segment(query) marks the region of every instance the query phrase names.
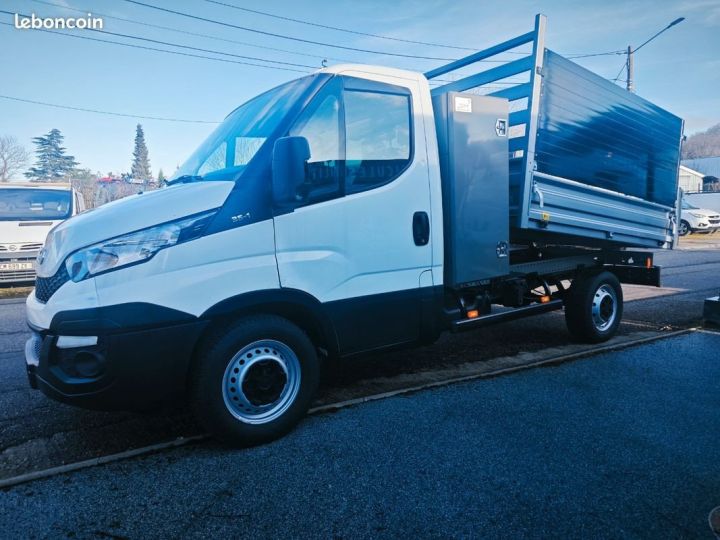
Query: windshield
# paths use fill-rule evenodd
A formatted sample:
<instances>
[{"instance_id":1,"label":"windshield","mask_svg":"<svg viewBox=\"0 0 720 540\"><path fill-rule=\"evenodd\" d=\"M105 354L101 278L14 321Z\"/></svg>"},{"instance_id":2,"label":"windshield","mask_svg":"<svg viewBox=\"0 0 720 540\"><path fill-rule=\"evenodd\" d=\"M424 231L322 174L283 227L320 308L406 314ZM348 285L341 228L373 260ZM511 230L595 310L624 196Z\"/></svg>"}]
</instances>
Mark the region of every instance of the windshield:
<instances>
[{"instance_id":1,"label":"windshield","mask_svg":"<svg viewBox=\"0 0 720 540\"><path fill-rule=\"evenodd\" d=\"M72 198L70 190L33 189L21 188L15 189L3 187L0 191L0 220L5 221L59 220L63 220L69 218L72 212Z\"/></svg>"},{"instance_id":2,"label":"windshield","mask_svg":"<svg viewBox=\"0 0 720 540\"><path fill-rule=\"evenodd\" d=\"M697 209L699 208L685 201L683 201L682 204L682 209Z\"/></svg>"},{"instance_id":3,"label":"windshield","mask_svg":"<svg viewBox=\"0 0 720 540\"><path fill-rule=\"evenodd\" d=\"M203 180L224 180L233 179L244 169L266 140L274 131L296 101L312 81L313 77L304 77L277 87L253 99L236 109L225 119L176 172L172 179L184 177L196 177Z\"/></svg>"}]
</instances>

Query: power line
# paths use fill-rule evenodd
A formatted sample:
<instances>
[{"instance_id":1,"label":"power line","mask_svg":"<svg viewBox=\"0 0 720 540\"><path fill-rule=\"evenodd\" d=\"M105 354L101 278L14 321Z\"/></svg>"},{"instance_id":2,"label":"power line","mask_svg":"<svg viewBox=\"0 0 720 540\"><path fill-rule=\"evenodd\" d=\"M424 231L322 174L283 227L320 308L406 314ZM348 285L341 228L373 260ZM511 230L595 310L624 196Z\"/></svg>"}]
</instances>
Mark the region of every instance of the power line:
<instances>
[{"instance_id":1,"label":"power line","mask_svg":"<svg viewBox=\"0 0 720 540\"><path fill-rule=\"evenodd\" d=\"M95 15L105 18L142 26L159 29L182 34L256 48L316 59L323 59L346 63L352 63L355 61L321 54L314 54L247 42L224 38L207 34L188 31L173 27L149 23L128 18L110 15L93 11ZM224 3L216 0L203 0L240 10L264 15L280 19L356 34L409 43L472 51L476 50L472 48L409 40L339 28L281 16L269 13ZM42 0L30 0L33 2L66 10L86 14L87 10L75 8L59 3ZM624 54L624 51L611 51L601 53L579 54L564 55L571 59L608 55ZM482 63L506 63L506 61L485 59ZM529 52L515 51L507 51L507 54L527 55ZM262 60L272 62L272 60ZM221 52L217 54L226 54Z\"/></svg>"},{"instance_id":2,"label":"power line","mask_svg":"<svg viewBox=\"0 0 720 540\"><path fill-rule=\"evenodd\" d=\"M430 42L419 41L372 33L359 31L350 29L317 23L311 21L284 16L264 11L247 8L224 2L217 0L202 0L206 2L246 12L265 16L278 19L341 32L406 43L468 51L477 51L477 48L460 46ZM619 54L614 51L605 53L583 54L579 53L570 55L575 58L579 58L611 54ZM506 54L514 54L525 55L529 53L518 51L506 51Z\"/></svg>"},{"instance_id":3,"label":"power line","mask_svg":"<svg viewBox=\"0 0 720 540\"><path fill-rule=\"evenodd\" d=\"M309 73L308 71L285 67L277 66L272 66L223 58L219 58L177 51L173 51L151 47L97 38L90 37L44 29L36 29L33 31L40 31L70 38L81 39L111 44L144 50L147 50L182 56L211 60L228 63L258 67L264 68L302 73ZM14 24L0 22L0 25L8 26L14 28Z\"/></svg>"},{"instance_id":4,"label":"power line","mask_svg":"<svg viewBox=\"0 0 720 540\"><path fill-rule=\"evenodd\" d=\"M582 54L568 55L564 55L569 59L575 59L600 56L614 55L618 55L625 54L625 51L621 50L616 51L611 51L599 53Z\"/></svg>"},{"instance_id":5,"label":"power line","mask_svg":"<svg viewBox=\"0 0 720 540\"><path fill-rule=\"evenodd\" d=\"M301 24L353 34L388 40L413 44L469 51L478 51L474 48L466 47L428 42L418 41L377 34L353 30L346 28L337 27L289 17L258 10L242 7L232 4L215 0L203 0L209 3L223 6L242 11L257 14L282 20L289 21Z\"/></svg>"},{"instance_id":6,"label":"power line","mask_svg":"<svg viewBox=\"0 0 720 540\"><path fill-rule=\"evenodd\" d=\"M624 63L617 75L613 80L612 78L612 82L618 82L620 78L621 75L626 68L627 67L627 63Z\"/></svg>"},{"instance_id":7,"label":"power line","mask_svg":"<svg viewBox=\"0 0 720 540\"><path fill-rule=\"evenodd\" d=\"M247 42L234 40L211 35L183 30L176 28L139 21L127 18L109 15L93 11L93 14L107 19L125 22L132 24L174 32L193 36L262 49L276 51L299 56L303 56L316 59L326 59L341 62L350 62L347 60L328 56L320 54L312 54ZM58 3L41 0L30 0L36 3L42 4L80 13L87 13L87 10L74 8Z\"/></svg>"},{"instance_id":8,"label":"power line","mask_svg":"<svg viewBox=\"0 0 720 540\"><path fill-rule=\"evenodd\" d=\"M4 95L0 95L0 98L4 99L33 104L57 108L92 113L140 119L163 121L187 123L212 124L217 124L221 122L211 121L184 119L164 117L147 116L92 109L70 106L32 100Z\"/></svg>"},{"instance_id":9,"label":"power line","mask_svg":"<svg viewBox=\"0 0 720 540\"><path fill-rule=\"evenodd\" d=\"M250 56L242 55L220 51L195 47L138 36L95 29L91 28L86 29L90 31L120 37L158 44L168 46L175 47L202 52L206 53L217 54L239 58L256 61L265 62L304 68L315 69L316 66L286 62ZM11 12L0 10L0 13L14 14ZM22 16L28 16L24 14Z\"/></svg>"},{"instance_id":10,"label":"power line","mask_svg":"<svg viewBox=\"0 0 720 540\"><path fill-rule=\"evenodd\" d=\"M447 58L395 53L352 47L316 41L265 31L207 18L146 3L135 0L122 0L124 1L133 4L201 21L273 37L334 48L374 54L407 58L447 61L453 61L453 58Z\"/></svg>"}]
</instances>

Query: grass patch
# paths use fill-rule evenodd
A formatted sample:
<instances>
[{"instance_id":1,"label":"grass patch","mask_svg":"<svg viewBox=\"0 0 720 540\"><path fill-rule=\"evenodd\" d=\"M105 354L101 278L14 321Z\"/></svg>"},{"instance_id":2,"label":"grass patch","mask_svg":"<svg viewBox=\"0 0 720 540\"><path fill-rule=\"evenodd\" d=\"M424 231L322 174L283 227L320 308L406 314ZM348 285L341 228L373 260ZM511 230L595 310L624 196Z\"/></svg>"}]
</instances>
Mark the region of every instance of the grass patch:
<instances>
[{"instance_id":1,"label":"grass patch","mask_svg":"<svg viewBox=\"0 0 720 540\"><path fill-rule=\"evenodd\" d=\"M29 295L33 288L33 286L5 286L0 288L0 299L25 298Z\"/></svg>"}]
</instances>

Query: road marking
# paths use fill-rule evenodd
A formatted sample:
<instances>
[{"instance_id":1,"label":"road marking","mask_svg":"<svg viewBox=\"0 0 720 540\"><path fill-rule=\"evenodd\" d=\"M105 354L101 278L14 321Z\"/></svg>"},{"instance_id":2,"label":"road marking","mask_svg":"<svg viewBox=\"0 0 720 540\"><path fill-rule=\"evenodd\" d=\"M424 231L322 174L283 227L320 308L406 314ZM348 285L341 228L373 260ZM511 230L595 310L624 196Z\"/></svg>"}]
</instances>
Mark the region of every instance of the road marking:
<instances>
[{"instance_id":1,"label":"road marking","mask_svg":"<svg viewBox=\"0 0 720 540\"><path fill-rule=\"evenodd\" d=\"M574 360L656 341L698 331L705 331L700 328L689 328L621 342L552 357L519 365L457 377L451 377L440 380L357 398L327 404L312 408L308 411L308 415L320 414L361 404L439 387L482 379L492 378L521 371L565 363ZM142 456L184 446L191 443L200 442L211 438L207 433L189 437L181 438L103 456L32 472L0 480L0 489L8 488L29 482L135 457Z\"/></svg>"}]
</instances>

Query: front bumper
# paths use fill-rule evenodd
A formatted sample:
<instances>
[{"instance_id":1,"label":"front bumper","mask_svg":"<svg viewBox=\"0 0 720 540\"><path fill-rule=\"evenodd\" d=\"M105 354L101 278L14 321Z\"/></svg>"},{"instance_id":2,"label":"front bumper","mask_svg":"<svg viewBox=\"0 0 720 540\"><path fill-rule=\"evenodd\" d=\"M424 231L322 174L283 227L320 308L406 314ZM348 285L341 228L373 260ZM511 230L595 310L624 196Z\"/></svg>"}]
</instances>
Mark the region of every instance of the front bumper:
<instances>
[{"instance_id":1,"label":"front bumper","mask_svg":"<svg viewBox=\"0 0 720 540\"><path fill-rule=\"evenodd\" d=\"M697 232L714 232L720 228L720 224L711 222L706 219L702 219L695 223L691 228L692 231Z\"/></svg>"},{"instance_id":2,"label":"front bumper","mask_svg":"<svg viewBox=\"0 0 720 540\"><path fill-rule=\"evenodd\" d=\"M99 325L93 333L90 327L71 335L98 336L96 345L58 348L59 336L69 333L35 329L25 348L27 374L31 387L39 389L52 399L80 407L101 410L141 410L172 401L184 396L189 368L195 345L207 322L197 320L125 331L109 331Z\"/></svg>"}]
</instances>

